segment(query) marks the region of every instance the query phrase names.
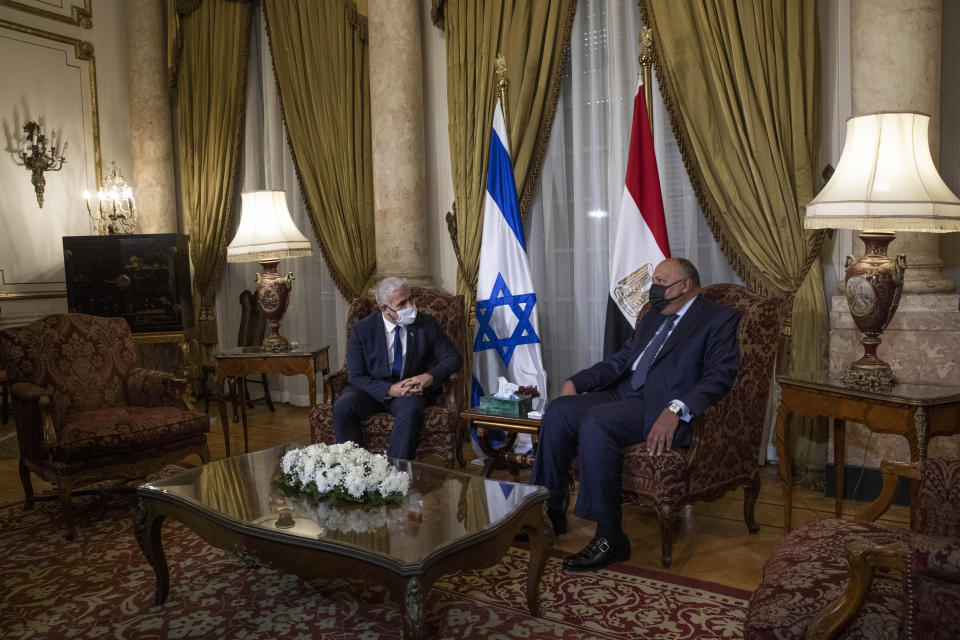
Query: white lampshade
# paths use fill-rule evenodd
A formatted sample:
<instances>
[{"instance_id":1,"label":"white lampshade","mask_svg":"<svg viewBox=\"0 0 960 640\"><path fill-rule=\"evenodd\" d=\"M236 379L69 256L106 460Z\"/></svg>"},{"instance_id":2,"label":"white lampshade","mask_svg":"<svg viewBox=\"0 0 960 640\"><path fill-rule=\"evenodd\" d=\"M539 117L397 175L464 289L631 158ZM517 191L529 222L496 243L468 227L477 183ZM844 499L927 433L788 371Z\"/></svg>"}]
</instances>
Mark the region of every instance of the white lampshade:
<instances>
[{"instance_id":1,"label":"white lampshade","mask_svg":"<svg viewBox=\"0 0 960 640\"><path fill-rule=\"evenodd\" d=\"M931 158L928 139L929 116L916 113L893 112L856 116L848 119L845 145L835 172L823 189L807 206L804 228L845 228L858 230L944 232L960 231L960 201L942 180Z\"/></svg>"},{"instance_id":2,"label":"white lampshade","mask_svg":"<svg viewBox=\"0 0 960 640\"><path fill-rule=\"evenodd\" d=\"M237 232L227 248L227 262L269 261L283 258L309 256L312 252L310 242L295 226L286 204L284 191L254 191L241 193L242 199L241 219Z\"/></svg>"}]
</instances>

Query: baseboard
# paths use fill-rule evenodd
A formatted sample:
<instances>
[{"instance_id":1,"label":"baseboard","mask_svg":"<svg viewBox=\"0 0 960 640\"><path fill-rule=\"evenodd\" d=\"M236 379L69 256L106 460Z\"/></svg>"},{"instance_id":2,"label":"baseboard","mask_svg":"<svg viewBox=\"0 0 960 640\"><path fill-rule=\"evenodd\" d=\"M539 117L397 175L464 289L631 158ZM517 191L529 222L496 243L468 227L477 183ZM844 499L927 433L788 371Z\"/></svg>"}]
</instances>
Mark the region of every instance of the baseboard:
<instances>
[{"instance_id":1,"label":"baseboard","mask_svg":"<svg viewBox=\"0 0 960 640\"><path fill-rule=\"evenodd\" d=\"M879 496L882 486L882 475L879 469L846 465L844 476L844 498L866 502L870 502ZM906 478L900 478L894 499L894 504L908 506L910 498L910 481ZM828 463L825 467L824 495L833 498L836 494L835 471L835 464Z\"/></svg>"}]
</instances>

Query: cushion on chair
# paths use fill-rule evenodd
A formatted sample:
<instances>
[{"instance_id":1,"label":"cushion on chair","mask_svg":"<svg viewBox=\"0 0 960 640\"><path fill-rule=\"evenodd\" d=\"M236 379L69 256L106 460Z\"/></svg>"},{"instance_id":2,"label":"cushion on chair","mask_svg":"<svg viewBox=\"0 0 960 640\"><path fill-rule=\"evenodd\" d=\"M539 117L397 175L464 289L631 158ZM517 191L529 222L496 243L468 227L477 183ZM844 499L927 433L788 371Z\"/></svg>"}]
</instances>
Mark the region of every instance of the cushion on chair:
<instances>
[{"instance_id":1,"label":"cushion on chair","mask_svg":"<svg viewBox=\"0 0 960 640\"><path fill-rule=\"evenodd\" d=\"M925 535L960 538L960 461L932 458L924 461L921 470L919 497L916 510L916 518L914 530Z\"/></svg>"},{"instance_id":2,"label":"cushion on chair","mask_svg":"<svg viewBox=\"0 0 960 640\"><path fill-rule=\"evenodd\" d=\"M848 580L849 568L844 552L846 542L859 538L878 545L912 540L917 534L868 522L833 519L826 519L806 523L784 537L765 564L761 583L751 598L744 635L749 640L803 638L810 619L843 593ZM896 572L878 568L863 607L842 634L844 639L897 639L901 636L903 590L902 577Z\"/></svg>"},{"instance_id":3,"label":"cushion on chair","mask_svg":"<svg viewBox=\"0 0 960 640\"><path fill-rule=\"evenodd\" d=\"M115 453L136 452L138 457L144 457L145 452L158 448L166 443L179 442L192 436L206 433L209 429L208 415L172 407L111 407L78 412L67 416L58 434L58 441L52 452L55 458L67 463Z\"/></svg>"}]
</instances>

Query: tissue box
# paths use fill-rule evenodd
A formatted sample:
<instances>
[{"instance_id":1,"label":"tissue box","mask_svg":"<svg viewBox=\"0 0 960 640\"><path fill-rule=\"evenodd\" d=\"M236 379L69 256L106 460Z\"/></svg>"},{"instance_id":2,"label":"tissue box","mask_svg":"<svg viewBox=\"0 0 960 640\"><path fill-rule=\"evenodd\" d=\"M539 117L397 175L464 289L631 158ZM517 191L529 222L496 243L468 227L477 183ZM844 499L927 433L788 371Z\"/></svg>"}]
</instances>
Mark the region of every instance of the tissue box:
<instances>
[{"instance_id":1,"label":"tissue box","mask_svg":"<svg viewBox=\"0 0 960 640\"><path fill-rule=\"evenodd\" d=\"M484 413L514 417L526 417L527 413L532 410L532 396L519 396L515 399L509 399L499 398L492 395L487 395L480 398L479 407L480 411Z\"/></svg>"}]
</instances>

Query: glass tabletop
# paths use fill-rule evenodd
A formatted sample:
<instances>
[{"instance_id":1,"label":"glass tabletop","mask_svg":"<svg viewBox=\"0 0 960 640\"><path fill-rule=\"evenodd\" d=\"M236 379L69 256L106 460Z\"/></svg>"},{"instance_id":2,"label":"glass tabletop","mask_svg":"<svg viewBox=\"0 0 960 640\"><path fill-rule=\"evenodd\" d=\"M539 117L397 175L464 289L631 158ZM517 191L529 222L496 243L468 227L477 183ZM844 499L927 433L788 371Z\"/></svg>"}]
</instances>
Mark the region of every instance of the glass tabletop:
<instances>
[{"instance_id":1,"label":"glass tabletop","mask_svg":"<svg viewBox=\"0 0 960 640\"><path fill-rule=\"evenodd\" d=\"M903 381L886 390L860 388L843 382L841 372L833 375L823 374L800 377L776 376L777 383L787 384L830 392L847 394L862 398L871 398L883 401L917 405L918 406L956 402L960 402L960 385L921 384Z\"/></svg>"},{"instance_id":2,"label":"glass tabletop","mask_svg":"<svg viewBox=\"0 0 960 640\"><path fill-rule=\"evenodd\" d=\"M139 487L138 494L184 503L201 511L218 515L244 528L252 528L273 539L284 539L308 546L315 540L319 547L345 543L366 553L388 557L403 565L418 563L439 549L486 531L495 530L521 508L546 499L548 492L544 487L489 479L417 462L394 460L395 466L411 474L410 491L399 505L375 507L347 505L331 506L328 502L291 494L276 484L280 470L280 460L288 445L216 461Z\"/></svg>"},{"instance_id":3,"label":"glass tabletop","mask_svg":"<svg viewBox=\"0 0 960 640\"><path fill-rule=\"evenodd\" d=\"M234 347L215 352L215 357L220 359L227 358L260 357L274 358L279 357L302 356L310 356L315 355L325 349L325 346L303 345L299 345L295 348L281 352L264 351L261 346L239 347Z\"/></svg>"}]
</instances>

